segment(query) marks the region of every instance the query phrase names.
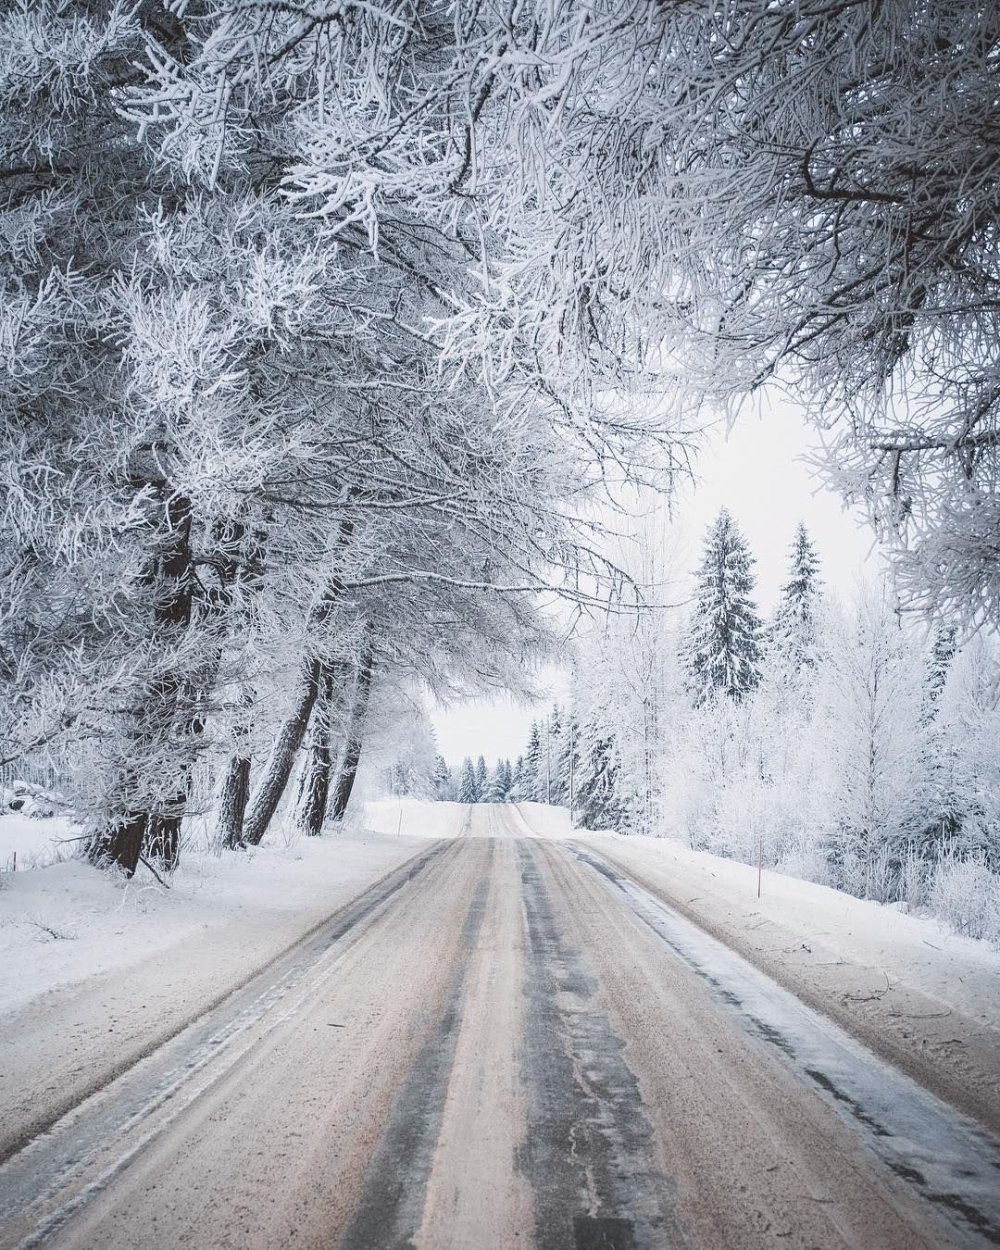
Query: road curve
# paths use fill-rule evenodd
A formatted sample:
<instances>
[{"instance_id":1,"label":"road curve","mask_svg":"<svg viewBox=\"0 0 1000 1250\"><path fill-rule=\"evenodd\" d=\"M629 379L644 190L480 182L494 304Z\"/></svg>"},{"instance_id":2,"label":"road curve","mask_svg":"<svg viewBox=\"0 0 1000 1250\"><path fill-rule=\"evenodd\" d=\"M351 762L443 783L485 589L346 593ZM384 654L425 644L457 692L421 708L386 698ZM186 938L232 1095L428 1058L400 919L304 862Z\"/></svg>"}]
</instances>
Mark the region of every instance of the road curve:
<instances>
[{"instance_id":1,"label":"road curve","mask_svg":"<svg viewBox=\"0 0 1000 1250\"><path fill-rule=\"evenodd\" d=\"M532 839L515 810L484 805L471 811L463 837L436 846L240 992L74 1111L0 1167L0 1248L38 1245L119 1250L152 1247L378 1250L599 1250L755 1250L759 1248L927 1250L1000 1244L1000 1146L977 1127L911 1084L595 856L571 843Z\"/></svg>"}]
</instances>

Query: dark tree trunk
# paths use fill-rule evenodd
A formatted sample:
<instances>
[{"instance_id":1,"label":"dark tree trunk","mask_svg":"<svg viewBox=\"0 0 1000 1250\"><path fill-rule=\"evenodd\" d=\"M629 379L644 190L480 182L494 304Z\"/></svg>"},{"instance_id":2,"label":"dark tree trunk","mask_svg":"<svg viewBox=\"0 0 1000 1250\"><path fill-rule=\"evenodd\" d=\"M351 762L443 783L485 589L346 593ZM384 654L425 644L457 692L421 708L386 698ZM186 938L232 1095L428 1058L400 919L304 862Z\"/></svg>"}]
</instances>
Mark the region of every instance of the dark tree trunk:
<instances>
[{"instance_id":1,"label":"dark tree trunk","mask_svg":"<svg viewBox=\"0 0 1000 1250\"><path fill-rule=\"evenodd\" d=\"M259 845L277 809L288 783L296 754L302 744L318 694L326 665L314 656L306 660L301 671L296 699L291 713L285 722L273 749L266 772L245 822L244 843L251 845ZM325 622L340 600L343 592L343 584L335 577L310 615L310 624L317 626ZM353 531L353 522L342 521L340 525L340 540L345 543Z\"/></svg>"},{"instance_id":2,"label":"dark tree trunk","mask_svg":"<svg viewBox=\"0 0 1000 1250\"><path fill-rule=\"evenodd\" d=\"M243 848L245 844L243 831L246 809L249 801L251 762L249 754L236 753L231 757L222 793L220 807L220 823L223 845L229 849Z\"/></svg>"},{"instance_id":3,"label":"dark tree trunk","mask_svg":"<svg viewBox=\"0 0 1000 1250\"><path fill-rule=\"evenodd\" d=\"M299 802L298 822L308 836L317 836L321 834L326 815L334 760L332 747L335 688L336 676L342 666L325 666L321 678L321 687L313 717L310 746L303 771Z\"/></svg>"},{"instance_id":4,"label":"dark tree trunk","mask_svg":"<svg viewBox=\"0 0 1000 1250\"><path fill-rule=\"evenodd\" d=\"M142 853L148 822L148 813L139 812L124 815L117 825L103 831L90 843L89 856L92 861L99 864L114 862L130 877L134 875Z\"/></svg>"},{"instance_id":5,"label":"dark tree trunk","mask_svg":"<svg viewBox=\"0 0 1000 1250\"><path fill-rule=\"evenodd\" d=\"M322 667L320 659L311 658L303 665L293 709L283 726L273 749L266 772L244 825L244 841L250 845L259 845L279 804L291 773L295 755L302 743L319 690Z\"/></svg>"},{"instance_id":6,"label":"dark tree trunk","mask_svg":"<svg viewBox=\"0 0 1000 1250\"><path fill-rule=\"evenodd\" d=\"M132 759L138 762L138 769L129 764L121 791L123 812L92 840L89 857L96 862L114 862L132 877L145 849L172 869L177 861L180 822L186 805L192 759L182 759L177 793L162 812L129 804L130 797L143 790L142 766L155 767L157 745L176 727L180 715L188 718L184 733L197 734L200 720L179 707L192 690L182 673L166 673L152 683L135 709ZM159 488L163 499L163 536L144 579L152 595L154 623L166 646L181 636L191 622L194 586L191 541L193 514L190 498L168 493L162 483Z\"/></svg>"},{"instance_id":7,"label":"dark tree trunk","mask_svg":"<svg viewBox=\"0 0 1000 1250\"><path fill-rule=\"evenodd\" d=\"M147 823L147 843L149 856L158 860L169 870L175 867L179 857L179 840L181 820L181 814L149 816ZM182 803L186 803L187 795L186 791L179 798ZM178 798L173 801L178 804Z\"/></svg>"},{"instance_id":8,"label":"dark tree trunk","mask_svg":"<svg viewBox=\"0 0 1000 1250\"><path fill-rule=\"evenodd\" d=\"M336 784L332 813L332 820L341 820L346 811L355 782L361 752L375 665L374 628L370 625L366 627L350 719L343 763Z\"/></svg>"},{"instance_id":9,"label":"dark tree trunk","mask_svg":"<svg viewBox=\"0 0 1000 1250\"><path fill-rule=\"evenodd\" d=\"M329 797L332 767L332 754L329 738L329 730L324 728L321 741L314 742L311 746L305 772L299 821L308 836L320 836L325 818Z\"/></svg>"},{"instance_id":10,"label":"dark tree trunk","mask_svg":"<svg viewBox=\"0 0 1000 1250\"><path fill-rule=\"evenodd\" d=\"M251 759L250 746L250 722L253 698L245 691L240 700L240 711L233 731L234 745L220 799L220 828L222 845L228 849L244 848L244 821L250 794Z\"/></svg>"}]
</instances>

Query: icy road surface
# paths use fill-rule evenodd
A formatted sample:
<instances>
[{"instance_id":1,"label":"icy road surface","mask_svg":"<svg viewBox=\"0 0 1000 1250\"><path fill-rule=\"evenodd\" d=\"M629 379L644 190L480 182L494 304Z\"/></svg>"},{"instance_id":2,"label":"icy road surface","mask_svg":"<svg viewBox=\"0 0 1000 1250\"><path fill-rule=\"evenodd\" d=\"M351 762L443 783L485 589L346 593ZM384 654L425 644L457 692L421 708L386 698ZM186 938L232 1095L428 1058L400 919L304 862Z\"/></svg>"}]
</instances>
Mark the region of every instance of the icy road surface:
<instances>
[{"instance_id":1,"label":"icy road surface","mask_svg":"<svg viewBox=\"0 0 1000 1250\"><path fill-rule=\"evenodd\" d=\"M242 989L84 1103L0 1167L0 1246L260 1248L479 1250L631 1250L788 1248L910 1250L1000 1244L1000 1145L658 900L588 846L532 838L516 810L484 806L473 809L465 837L435 843L350 904Z\"/></svg>"}]
</instances>

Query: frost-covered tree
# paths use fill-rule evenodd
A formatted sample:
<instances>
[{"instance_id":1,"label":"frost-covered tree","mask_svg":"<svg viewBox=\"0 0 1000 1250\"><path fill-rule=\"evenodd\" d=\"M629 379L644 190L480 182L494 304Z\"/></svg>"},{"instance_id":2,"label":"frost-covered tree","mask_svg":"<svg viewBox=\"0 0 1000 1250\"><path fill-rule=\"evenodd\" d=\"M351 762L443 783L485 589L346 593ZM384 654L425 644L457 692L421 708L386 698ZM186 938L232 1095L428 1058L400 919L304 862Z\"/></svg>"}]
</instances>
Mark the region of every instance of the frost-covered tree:
<instances>
[{"instance_id":1,"label":"frost-covered tree","mask_svg":"<svg viewBox=\"0 0 1000 1250\"><path fill-rule=\"evenodd\" d=\"M514 764L512 771L512 781L510 793L510 801L515 803L527 800L529 796L525 791L525 782L526 766L524 756L519 754Z\"/></svg>"},{"instance_id":2,"label":"frost-covered tree","mask_svg":"<svg viewBox=\"0 0 1000 1250\"><path fill-rule=\"evenodd\" d=\"M504 803L509 801L513 780L513 773L510 761L506 759L498 759L490 777L488 792L488 801L494 803Z\"/></svg>"},{"instance_id":3,"label":"frost-covered tree","mask_svg":"<svg viewBox=\"0 0 1000 1250\"><path fill-rule=\"evenodd\" d=\"M545 762L544 727L533 721L530 731L527 746L524 754L520 782L520 795L523 801L545 802Z\"/></svg>"},{"instance_id":4,"label":"frost-covered tree","mask_svg":"<svg viewBox=\"0 0 1000 1250\"><path fill-rule=\"evenodd\" d=\"M483 755L480 755L477 759L475 767L475 777L477 802L487 802L490 788L490 779L489 770Z\"/></svg>"},{"instance_id":5,"label":"frost-covered tree","mask_svg":"<svg viewBox=\"0 0 1000 1250\"><path fill-rule=\"evenodd\" d=\"M472 804L480 801L480 795L478 787L475 768L470 757L466 757L462 763L459 777L458 790L458 802L465 804Z\"/></svg>"},{"instance_id":6,"label":"frost-covered tree","mask_svg":"<svg viewBox=\"0 0 1000 1250\"><path fill-rule=\"evenodd\" d=\"M752 572L754 560L741 533L728 511L724 507L708 532L703 558L697 573L695 603L685 647L685 661L690 692L696 706L718 691L738 701L748 695L759 683L762 653L761 640L762 627L754 598L755 580Z\"/></svg>"},{"instance_id":7,"label":"frost-covered tree","mask_svg":"<svg viewBox=\"0 0 1000 1250\"><path fill-rule=\"evenodd\" d=\"M456 797L456 786L451 770L443 756L439 754L435 758L434 777L434 797L440 801L453 801Z\"/></svg>"},{"instance_id":8,"label":"frost-covered tree","mask_svg":"<svg viewBox=\"0 0 1000 1250\"><path fill-rule=\"evenodd\" d=\"M853 614L832 617L816 719L817 770L815 782L824 795L824 816L836 883L856 894L885 901L896 896L900 867L910 839L920 780L922 665L913 661L920 653L919 639L899 622L888 586L866 585Z\"/></svg>"},{"instance_id":9,"label":"frost-covered tree","mask_svg":"<svg viewBox=\"0 0 1000 1250\"><path fill-rule=\"evenodd\" d=\"M619 830L626 814L617 789L618 766L615 757L614 743L609 737L585 734L583 738L584 745L582 754L581 781L575 804L580 826L586 829L603 830Z\"/></svg>"},{"instance_id":10,"label":"frost-covered tree","mask_svg":"<svg viewBox=\"0 0 1000 1250\"><path fill-rule=\"evenodd\" d=\"M784 583L767 641L778 665L791 677L797 677L804 668L814 668L816 663L817 617L822 591L818 557L804 524L799 523L790 554L789 579Z\"/></svg>"}]
</instances>

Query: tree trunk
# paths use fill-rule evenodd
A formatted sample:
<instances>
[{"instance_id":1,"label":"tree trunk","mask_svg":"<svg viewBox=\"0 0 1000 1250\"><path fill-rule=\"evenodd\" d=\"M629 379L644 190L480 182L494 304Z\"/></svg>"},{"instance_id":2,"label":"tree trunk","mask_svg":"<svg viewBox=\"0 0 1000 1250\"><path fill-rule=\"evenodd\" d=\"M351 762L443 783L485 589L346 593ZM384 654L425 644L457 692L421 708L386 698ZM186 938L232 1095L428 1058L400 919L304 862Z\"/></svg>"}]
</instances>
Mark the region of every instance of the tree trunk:
<instances>
[{"instance_id":1,"label":"tree trunk","mask_svg":"<svg viewBox=\"0 0 1000 1250\"><path fill-rule=\"evenodd\" d=\"M135 873L143 848L149 815L143 812L125 814L117 824L102 831L91 843L88 854L92 862L99 864L115 862L130 879Z\"/></svg>"},{"instance_id":2,"label":"tree trunk","mask_svg":"<svg viewBox=\"0 0 1000 1250\"><path fill-rule=\"evenodd\" d=\"M332 769L332 756L328 729L323 727L322 738L312 744L306 766L300 810L299 823L308 836L317 836L321 834L328 803Z\"/></svg>"},{"instance_id":3,"label":"tree trunk","mask_svg":"<svg viewBox=\"0 0 1000 1250\"><path fill-rule=\"evenodd\" d=\"M335 688L335 669L325 665L321 681L321 689L314 714L310 746L303 773L299 804L299 825L310 836L320 836L326 816L334 759L332 748L333 727L332 722Z\"/></svg>"},{"instance_id":4,"label":"tree trunk","mask_svg":"<svg viewBox=\"0 0 1000 1250\"><path fill-rule=\"evenodd\" d=\"M338 821L344 817L352 792L359 763L374 671L374 627L370 624L366 628L348 731L344 759L337 781L331 818Z\"/></svg>"},{"instance_id":5,"label":"tree trunk","mask_svg":"<svg viewBox=\"0 0 1000 1250\"><path fill-rule=\"evenodd\" d=\"M179 860L179 842L181 819L179 813L170 815L157 815L149 817L147 824L147 843L149 856L158 860L168 869L173 869ZM178 797L186 804L187 792Z\"/></svg>"},{"instance_id":6,"label":"tree trunk","mask_svg":"<svg viewBox=\"0 0 1000 1250\"><path fill-rule=\"evenodd\" d=\"M233 732L233 748L220 798L219 822L222 845L228 849L241 849L245 848L244 833L244 820L250 796L251 755L250 742L253 702L253 694L246 688L240 696Z\"/></svg>"},{"instance_id":7,"label":"tree trunk","mask_svg":"<svg viewBox=\"0 0 1000 1250\"><path fill-rule=\"evenodd\" d=\"M323 665L317 657L306 661L302 669L294 707L282 728L271 755L266 773L255 798L244 828L244 841L250 845L259 845L279 804L291 773L295 755L301 745L318 695Z\"/></svg>"},{"instance_id":8,"label":"tree trunk","mask_svg":"<svg viewBox=\"0 0 1000 1250\"><path fill-rule=\"evenodd\" d=\"M250 776L251 762L249 754L238 749L230 759L220 801L220 829L222 837L222 845L228 849L239 849L244 847L244 820L250 792Z\"/></svg>"},{"instance_id":9,"label":"tree trunk","mask_svg":"<svg viewBox=\"0 0 1000 1250\"><path fill-rule=\"evenodd\" d=\"M179 707L192 688L182 673L167 671L154 680L140 698L134 714L133 748L120 789L123 814L115 816L93 839L88 853L94 862L115 862L131 878L146 848L171 869L177 862L180 823L186 803L192 759L182 758L177 792L164 811L156 812L141 803L131 806L144 789L143 765L156 768L158 744L171 737L179 715L188 716L187 733L198 733L199 720ZM162 482L158 487L163 503L163 526L161 540L143 579L151 594L155 627L166 649L183 634L191 622L193 595L191 536L193 517L192 501L183 495L171 494Z\"/></svg>"},{"instance_id":10,"label":"tree trunk","mask_svg":"<svg viewBox=\"0 0 1000 1250\"><path fill-rule=\"evenodd\" d=\"M266 773L255 798L244 828L244 842L251 845L259 845L282 798L291 773L296 753L301 745L318 695L325 666L319 658L306 659L302 669L296 701L291 714L283 726L271 755ZM344 587L338 578L334 578L318 603L310 613L310 624L321 625L339 603ZM353 522L342 521L340 525L340 540L345 543L353 531Z\"/></svg>"}]
</instances>

